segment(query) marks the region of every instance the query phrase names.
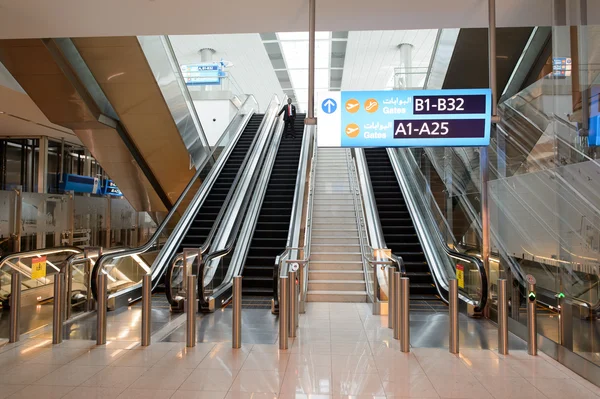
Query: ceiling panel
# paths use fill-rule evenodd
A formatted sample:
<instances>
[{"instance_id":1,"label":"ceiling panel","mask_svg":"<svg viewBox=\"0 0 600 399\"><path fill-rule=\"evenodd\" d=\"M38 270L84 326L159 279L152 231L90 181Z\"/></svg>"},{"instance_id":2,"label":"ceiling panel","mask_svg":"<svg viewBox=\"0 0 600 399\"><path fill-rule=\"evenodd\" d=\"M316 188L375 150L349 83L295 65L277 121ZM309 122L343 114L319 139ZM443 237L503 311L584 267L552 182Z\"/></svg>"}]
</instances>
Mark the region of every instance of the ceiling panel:
<instances>
[{"instance_id":1,"label":"ceiling panel","mask_svg":"<svg viewBox=\"0 0 600 399\"><path fill-rule=\"evenodd\" d=\"M228 73L234 83L243 94L253 94L260 105L261 111L265 110L273 95L277 94L281 100L283 96L282 87L273 68L284 63L281 58L271 59L264 46L260 34L255 34L196 35L169 36L180 64L197 63L202 61L198 50L204 48L211 48L215 50L213 61L225 60L233 63L232 67L228 68ZM272 56L279 52L272 46L269 50Z\"/></svg>"},{"instance_id":2,"label":"ceiling panel","mask_svg":"<svg viewBox=\"0 0 600 399\"><path fill-rule=\"evenodd\" d=\"M349 32L342 79L342 90L379 90L390 89L393 81L394 68L399 67L401 63L399 45L404 43L412 45L412 68L428 68L438 30L432 30L392 31L373 31Z\"/></svg>"}]
</instances>

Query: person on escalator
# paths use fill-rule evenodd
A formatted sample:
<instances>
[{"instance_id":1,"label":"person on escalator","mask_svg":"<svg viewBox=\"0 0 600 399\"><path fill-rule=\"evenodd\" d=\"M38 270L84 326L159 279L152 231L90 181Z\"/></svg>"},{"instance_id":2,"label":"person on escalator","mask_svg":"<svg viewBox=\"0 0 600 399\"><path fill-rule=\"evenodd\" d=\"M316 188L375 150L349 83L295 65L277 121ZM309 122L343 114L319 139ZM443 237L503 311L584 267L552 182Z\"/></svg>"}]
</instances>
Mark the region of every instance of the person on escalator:
<instances>
[{"instance_id":1,"label":"person on escalator","mask_svg":"<svg viewBox=\"0 0 600 399\"><path fill-rule=\"evenodd\" d=\"M286 138L290 136L295 139L296 138L295 133L295 127L294 127L296 115L296 107L292 104L292 100L288 97L287 103L280 111L276 116L280 116L284 112L284 119L285 125L284 132ZM288 133L288 128L292 132Z\"/></svg>"}]
</instances>

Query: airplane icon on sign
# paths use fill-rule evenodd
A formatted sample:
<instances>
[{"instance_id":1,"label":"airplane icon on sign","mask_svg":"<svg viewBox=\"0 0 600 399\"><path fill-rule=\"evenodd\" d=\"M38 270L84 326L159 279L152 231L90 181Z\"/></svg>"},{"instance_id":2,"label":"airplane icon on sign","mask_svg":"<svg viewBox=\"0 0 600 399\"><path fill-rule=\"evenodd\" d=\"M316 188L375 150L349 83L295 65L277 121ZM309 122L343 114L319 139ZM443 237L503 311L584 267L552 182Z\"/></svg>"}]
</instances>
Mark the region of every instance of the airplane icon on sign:
<instances>
[{"instance_id":1,"label":"airplane icon on sign","mask_svg":"<svg viewBox=\"0 0 600 399\"><path fill-rule=\"evenodd\" d=\"M347 104L346 107L347 110L351 110L359 106L359 104L357 103L349 103L351 104Z\"/></svg>"}]
</instances>

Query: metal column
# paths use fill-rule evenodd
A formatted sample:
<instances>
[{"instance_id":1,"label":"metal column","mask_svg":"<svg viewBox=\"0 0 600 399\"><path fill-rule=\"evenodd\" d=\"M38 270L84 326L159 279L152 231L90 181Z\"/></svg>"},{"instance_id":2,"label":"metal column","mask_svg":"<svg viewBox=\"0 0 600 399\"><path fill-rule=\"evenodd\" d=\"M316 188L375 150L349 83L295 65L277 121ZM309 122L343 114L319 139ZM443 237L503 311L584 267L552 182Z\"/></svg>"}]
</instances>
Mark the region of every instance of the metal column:
<instances>
[{"instance_id":1,"label":"metal column","mask_svg":"<svg viewBox=\"0 0 600 399\"><path fill-rule=\"evenodd\" d=\"M449 281L449 315L450 319L449 340L449 349L450 353L457 354L459 353L459 314L458 309L459 305L458 298L458 282L455 278Z\"/></svg>"},{"instance_id":2,"label":"metal column","mask_svg":"<svg viewBox=\"0 0 600 399\"><path fill-rule=\"evenodd\" d=\"M54 276L54 296L53 319L53 333L52 344L61 344L63 337L63 312L64 308L63 301L63 291L65 280L64 282L65 277L63 273L56 273Z\"/></svg>"},{"instance_id":3,"label":"metal column","mask_svg":"<svg viewBox=\"0 0 600 399\"><path fill-rule=\"evenodd\" d=\"M21 276L18 272L14 271L11 275L11 286L9 330L9 342L12 343L19 341L20 335L20 317L21 295Z\"/></svg>"},{"instance_id":4,"label":"metal column","mask_svg":"<svg viewBox=\"0 0 600 399\"><path fill-rule=\"evenodd\" d=\"M482 235L482 258L486 274L490 277L490 265L489 261L490 255L490 221L488 197L489 166L488 151L488 147L480 147L480 169L481 191L481 213ZM496 11L495 0L488 0L489 23L488 36L489 58L489 83L491 91L492 111L492 123L496 123L498 118L497 113L497 94L496 61ZM484 317L489 315L488 309L483 309Z\"/></svg>"},{"instance_id":5,"label":"metal column","mask_svg":"<svg viewBox=\"0 0 600 399\"><path fill-rule=\"evenodd\" d=\"M186 331L186 347L194 347L196 344L196 288L197 280L196 275L188 275L187 278L186 305L187 318Z\"/></svg>"},{"instance_id":6,"label":"metal column","mask_svg":"<svg viewBox=\"0 0 600 399\"><path fill-rule=\"evenodd\" d=\"M101 271L98 275L97 288L98 297L97 304L97 324L96 328L97 340L97 345L106 345L107 323L107 275Z\"/></svg>"},{"instance_id":7,"label":"metal column","mask_svg":"<svg viewBox=\"0 0 600 399\"><path fill-rule=\"evenodd\" d=\"M152 278L151 274L144 274L142 282L142 315L141 338L141 346L149 346L151 342L151 308L152 304L151 295L151 286Z\"/></svg>"},{"instance_id":8,"label":"metal column","mask_svg":"<svg viewBox=\"0 0 600 399\"><path fill-rule=\"evenodd\" d=\"M241 348L242 344L242 276L235 276L233 279L233 314L232 319L232 348L236 349Z\"/></svg>"},{"instance_id":9,"label":"metal column","mask_svg":"<svg viewBox=\"0 0 600 399\"><path fill-rule=\"evenodd\" d=\"M279 288L280 292L279 297L279 349L284 350L288 349L288 316L289 318L288 295L289 285L287 276L279 278Z\"/></svg>"},{"instance_id":10,"label":"metal column","mask_svg":"<svg viewBox=\"0 0 600 399\"><path fill-rule=\"evenodd\" d=\"M394 329L394 308L395 304L394 302L395 298L394 285L394 277L395 267L387 267L388 273L388 328Z\"/></svg>"},{"instance_id":11,"label":"metal column","mask_svg":"<svg viewBox=\"0 0 600 399\"><path fill-rule=\"evenodd\" d=\"M309 0L309 63L308 70L309 74L308 91L308 102L307 117L305 121L305 125L316 125L316 119L314 115L314 98L315 90L314 85L315 77L314 79L315 71L315 36L316 0Z\"/></svg>"},{"instance_id":12,"label":"metal column","mask_svg":"<svg viewBox=\"0 0 600 399\"><path fill-rule=\"evenodd\" d=\"M289 323L289 330L288 334L290 338L296 338L297 322L296 316L298 309L298 295L296 282L296 278L297 272L291 270L289 273Z\"/></svg>"},{"instance_id":13,"label":"metal column","mask_svg":"<svg viewBox=\"0 0 600 399\"><path fill-rule=\"evenodd\" d=\"M111 246L111 196L107 196L107 204L105 220L105 226L106 230L105 243L104 247L106 248L110 248Z\"/></svg>"},{"instance_id":14,"label":"metal column","mask_svg":"<svg viewBox=\"0 0 600 399\"><path fill-rule=\"evenodd\" d=\"M400 347L401 351L406 353L410 351L410 310L409 306L410 302L410 291L409 278L405 277L400 279L400 297L399 306L401 311L399 321L401 333L400 340Z\"/></svg>"},{"instance_id":15,"label":"metal column","mask_svg":"<svg viewBox=\"0 0 600 399\"><path fill-rule=\"evenodd\" d=\"M529 355L536 356L537 354L537 330L536 309L537 303L536 299L535 278L533 281L529 281L529 275L528 278L528 291L527 314L527 330L528 332L527 349Z\"/></svg>"},{"instance_id":16,"label":"metal column","mask_svg":"<svg viewBox=\"0 0 600 399\"><path fill-rule=\"evenodd\" d=\"M499 279L498 282L498 353L504 355L508 354L508 306L507 283L507 279Z\"/></svg>"}]
</instances>

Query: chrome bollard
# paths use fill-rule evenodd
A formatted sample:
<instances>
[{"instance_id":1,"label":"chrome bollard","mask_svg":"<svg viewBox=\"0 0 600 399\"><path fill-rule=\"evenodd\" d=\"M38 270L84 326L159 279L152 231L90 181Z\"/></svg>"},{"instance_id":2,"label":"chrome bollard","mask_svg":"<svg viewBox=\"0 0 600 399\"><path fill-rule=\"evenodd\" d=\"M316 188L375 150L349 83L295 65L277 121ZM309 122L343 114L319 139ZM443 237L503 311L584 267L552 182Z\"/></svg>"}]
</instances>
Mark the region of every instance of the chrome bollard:
<instances>
[{"instance_id":1,"label":"chrome bollard","mask_svg":"<svg viewBox=\"0 0 600 399\"><path fill-rule=\"evenodd\" d=\"M450 320L449 339L449 352L455 354L459 354L459 314L458 310L459 306L458 297L458 282L455 278L449 281L449 316Z\"/></svg>"},{"instance_id":2,"label":"chrome bollard","mask_svg":"<svg viewBox=\"0 0 600 399\"><path fill-rule=\"evenodd\" d=\"M401 279L401 273L395 270L394 275L394 284L393 282L394 290L394 295L393 293L394 302L393 309L394 307L393 318L393 335L394 339L399 340L401 337L401 325L400 321L402 316L400 303L401 293L400 291L401 287L400 283Z\"/></svg>"},{"instance_id":3,"label":"chrome bollard","mask_svg":"<svg viewBox=\"0 0 600 399\"><path fill-rule=\"evenodd\" d=\"M280 277L279 282L280 295L279 302L279 350L288 350L288 314L289 310L288 305L288 292L289 288L288 277Z\"/></svg>"},{"instance_id":4,"label":"chrome bollard","mask_svg":"<svg viewBox=\"0 0 600 399\"><path fill-rule=\"evenodd\" d=\"M395 268L389 266L387 267L388 275L388 328L393 329L394 325L394 285L394 276Z\"/></svg>"},{"instance_id":5,"label":"chrome bollard","mask_svg":"<svg viewBox=\"0 0 600 399\"><path fill-rule=\"evenodd\" d=\"M232 348L236 349L241 348L242 344L242 276L237 276L233 278L233 299L232 342Z\"/></svg>"},{"instance_id":6,"label":"chrome bollard","mask_svg":"<svg viewBox=\"0 0 600 399\"><path fill-rule=\"evenodd\" d=\"M21 295L21 275L17 272L13 272L11 275L11 292L10 303L9 336L9 342L11 343L18 342L20 338L20 317Z\"/></svg>"},{"instance_id":7,"label":"chrome bollard","mask_svg":"<svg viewBox=\"0 0 600 399\"><path fill-rule=\"evenodd\" d=\"M142 285L142 312L141 335L141 346L149 346L151 342L151 318L152 296L151 290L152 286L151 282L152 280L151 274L147 274L143 276Z\"/></svg>"},{"instance_id":8,"label":"chrome bollard","mask_svg":"<svg viewBox=\"0 0 600 399\"><path fill-rule=\"evenodd\" d=\"M508 308L507 285L507 279L499 279L498 282L498 350L499 354L506 355L508 354Z\"/></svg>"},{"instance_id":9,"label":"chrome bollard","mask_svg":"<svg viewBox=\"0 0 600 399\"><path fill-rule=\"evenodd\" d=\"M106 345L107 325L107 275L101 271L98 275L97 288L98 297L97 300L97 324L96 329L97 341L97 345Z\"/></svg>"},{"instance_id":10,"label":"chrome bollard","mask_svg":"<svg viewBox=\"0 0 600 399\"><path fill-rule=\"evenodd\" d=\"M298 310L298 293L297 289L296 280L297 272L293 271L290 271L288 276L289 286L289 329L288 336L291 338L296 338L297 324L296 314Z\"/></svg>"},{"instance_id":11,"label":"chrome bollard","mask_svg":"<svg viewBox=\"0 0 600 399\"><path fill-rule=\"evenodd\" d=\"M533 356L537 356L537 328L536 309L537 303L536 299L535 278L531 282L530 277L532 276L528 276L528 291L527 314L527 327L528 335L527 348L528 354Z\"/></svg>"},{"instance_id":12,"label":"chrome bollard","mask_svg":"<svg viewBox=\"0 0 600 399\"><path fill-rule=\"evenodd\" d=\"M186 305L187 318L186 331L186 347L195 347L196 343L196 310L197 306L196 293L197 278L196 275L188 275L187 278Z\"/></svg>"},{"instance_id":13,"label":"chrome bollard","mask_svg":"<svg viewBox=\"0 0 600 399\"><path fill-rule=\"evenodd\" d=\"M53 319L53 333L52 344L58 344L62 343L63 337L63 313L64 309L63 300L63 290L65 281L64 278L65 277L63 273L56 273L54 276L54 296Z\"/></svg>"},{"instance_id":14,"label":"chrome bollard","mask_svg":"<svg viewBox=\"0 0 600 399\"><path fill-rule=\"evenodd\" d=\"M401 333L400 340L401 351L406 353L410 352L410 291L409 278L404 277L400 279L400 299L399 304L401 309L399 322L400 326Z\"/></svg>"}]
</instances>

